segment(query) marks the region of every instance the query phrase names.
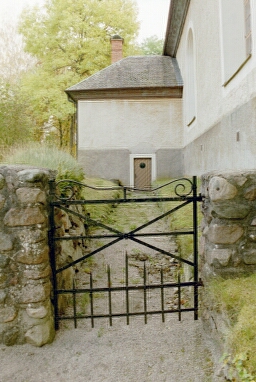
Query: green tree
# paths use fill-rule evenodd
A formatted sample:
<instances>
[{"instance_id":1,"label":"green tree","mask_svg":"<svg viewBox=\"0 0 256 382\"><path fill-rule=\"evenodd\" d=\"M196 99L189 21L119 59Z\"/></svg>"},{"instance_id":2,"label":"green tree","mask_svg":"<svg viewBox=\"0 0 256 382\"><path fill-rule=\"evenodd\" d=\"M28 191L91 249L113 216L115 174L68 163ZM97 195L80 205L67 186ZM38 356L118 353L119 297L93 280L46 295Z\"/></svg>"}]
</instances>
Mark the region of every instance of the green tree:
<instances>
[{"instance_id":1,"label":"green tree","mask_svg":"<svg viewBox=\"0 0 256 382\"><path fill-rule=\"evenodd\" d=\"M110 37L118 33L124 40L124 55L130 55L138 52L134 48L139 26L137 19L138 10L134 0L46 0L45 6L41 8L37 7L25 9L20 19L19 30L24 39L25 50L36 58L38 62L35 72L31 75L25 77L23 83L23 90L31 99L31 111L35 116L38 126L42 127L50 123L57 133L60 147L66 145L68 141L68 129L73 113L73 106L67 99L64 90L68 87L86 78L110 64Z\"/></svg>"},{"instance_id":2,"label":"green tree","mask_svg":"<svg viewBox=\"0 0 256 382\"><path fill-rule=\"evenodd\" d=\"M27 113L27 106L25 101L20 97L19 90L16 83L15 85L7 83L2 80L0 83L0 145L2 148L13 145L19 143L27 143L33 136L32 122Z\"/></svg>"},{"instance_id":3,"label":"green tree","mask_svg":"<svg viewBox=\"0 0 256 382\"><path fill-rule=\"evenodd\" d=\"M22 44L21 36L18 35L14 24L10 23L3 23L0 27L0 141L1 151L5 148L12 145L20 143L25 143L33 137L33 123L28 113L28 106L27 99L21 96L20 88L20 81L22 74L29 71L34 66L34 61L30 55L24 52Z\"/></svg>"},{"instance_id":4,"label":"green tree","mask_svg":"<svg viewBox=\"0 0 256 382\"><path fill-rule=\"evenodd\" d=\"M140 45L141 50L143 55L162 55L163 51L164 40L162 39L160 39L155 35L152 36L147 38L143 40L143 41Z\"/></svg>"}]
</instances>

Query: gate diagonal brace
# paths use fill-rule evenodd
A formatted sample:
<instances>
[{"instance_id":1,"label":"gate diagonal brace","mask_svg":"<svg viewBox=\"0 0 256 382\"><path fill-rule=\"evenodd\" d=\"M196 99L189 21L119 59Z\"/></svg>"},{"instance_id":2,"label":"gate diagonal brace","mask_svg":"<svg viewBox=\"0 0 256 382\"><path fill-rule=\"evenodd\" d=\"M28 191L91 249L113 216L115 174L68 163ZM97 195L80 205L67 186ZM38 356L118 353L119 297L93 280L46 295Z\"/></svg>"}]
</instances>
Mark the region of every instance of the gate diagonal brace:
<instances>
[{"instance_id":1,"label":"gate diagonal brace","mask_svg":"<svg viewBox=\"0 0 256 382\"><path fill-rule=\"evenodd\" d=\"M195 264L191 262L190 261L175 255L158 247L152 245L141 240L137 239L133 236L132 236L128 238L142 245L154 250L175 259L179 261L187 264L194 267Z\"/></svg>"},{"instance_id":2,"label":"gate diagonal brace","mask_svg":"<svg viewBox=\"0 0 256 382\"><path fill-rule=\"evenodd\" d=\"M69 268L86 259L107 248L108 247L113 245L122 240L122 237L117 238L119 239L114 240L109 243L108 243L93 251L88 254L85 255L77 259L56 270L56 274L57 274Z\"/></svg>"},{"instance_id":3,"label":"gate diagonal brace","mask_svg":"<svg viewBox=\"0 0 256 382\"><path fill-rule=\"evenodd\" d=\"M114 228L108 226L100 222L96 221L92 219L88 216L87 215L83 215L64 206L60 205L58 207L68 213L70 213L86 221L86 222L90 221L94 226L98 226L102 228L104 228L108 230L117 234L122 234L122 233Z\"/></svg>"},{"instance_id":4,"label":"gate diagonal brace","mask_svg":"<svg viewBox=\"0 0 256 382\"><path fill-rule=\"evenodd\" d=\"M170 252L164 250L159 247L154 246L148 243L138 239L136 239L136 234L135 236L132 230L131 232L123 234L122 237L122 239L127 240L132 240L137 243L147 247L170 257L187 264L191 266L194 266L194 263L193 263L188 260L182 258L173 254ZM146 235L147 236L153 237L154 236L153 232L152 234Z\"/></svg>"}]
</instances>

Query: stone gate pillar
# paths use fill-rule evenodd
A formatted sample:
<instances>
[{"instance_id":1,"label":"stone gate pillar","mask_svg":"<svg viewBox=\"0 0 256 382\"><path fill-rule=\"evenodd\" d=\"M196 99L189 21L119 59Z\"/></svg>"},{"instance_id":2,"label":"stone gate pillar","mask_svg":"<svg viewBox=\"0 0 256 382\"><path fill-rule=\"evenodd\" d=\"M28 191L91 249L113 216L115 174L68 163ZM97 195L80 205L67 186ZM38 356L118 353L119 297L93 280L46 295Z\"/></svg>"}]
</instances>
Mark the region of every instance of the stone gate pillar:
<instances>
[{"instance_id":1,"label":"stone gate pillar","mask_svg":"<svg viewBox=\"0 0 256 382\"><path fill-rule=\"evenodd\" d=\"M49 226L48 187L48 181L55 176L53 171L22 166L0 166L0 173L0 342L8 345L30 343L36 346L41 346L52 341L54 337L54 328L53 311L51 303L51 271L49 258L48 235Z\"/></svg>"},{"instance_id":2,"label":"stone gate pillar","mask_svg":"<svg viewBox=\"0 0 256 382\"><path fill-rule=\"evenodd\" d=\"M211 345L214 349L213 356L217 367L215 371L218 376L226 376L229 368L220 363L221 356L225 353L229 354L230 350L226 340L231 323L227 313L218 307L218 296L211 293L211 282L219 277L226 279L255 272L256 268L256 171L243 171L241 172L213 172L202 176L202 195L203 199L202 210L203 216L200 249L200 271L204 286L200 289L201 317L206 336L211 341Z\"/></svg>"},{"instance_id":3,"label":"stone gate pillar","mask_svg":"<svg viewBox=\"0 0 256 382\"><path fill-rule=\"evenodd\" d=\"M211 173L207 174L202 177L202 195L204 199L202 209L203 214L201 252L201 265L203 278L206 278L217 275L224 277L228 277L255 272L256 268L256 171L239 172Z\"/></svg>"}]
</instances>

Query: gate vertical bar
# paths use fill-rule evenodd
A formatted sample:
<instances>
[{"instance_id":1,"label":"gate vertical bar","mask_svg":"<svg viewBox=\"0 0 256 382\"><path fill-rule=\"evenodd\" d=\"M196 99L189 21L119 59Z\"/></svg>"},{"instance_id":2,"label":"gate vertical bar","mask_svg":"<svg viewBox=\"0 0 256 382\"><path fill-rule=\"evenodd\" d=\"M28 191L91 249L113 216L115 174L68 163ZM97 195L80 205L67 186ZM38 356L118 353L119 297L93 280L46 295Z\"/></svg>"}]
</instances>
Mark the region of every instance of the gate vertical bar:
<instances>
[{"instance_id":1,"label":"gate vertical bar","mask_svg":"<svg viewBox=\"0 0 256 382\"><path fill-rule=\"evenodd\" d=\"M129 274L128 265L129 267L128 260L128 256L126 251L125 258L125 275L126 293L126 322L128 326L129 324Z\"/></svg>"},{"instance_id":2,"label":"gate vertical bar","mask_svg":"<svg viewBox=\"0 0 256 382\"><path fill-rule=\"evenodd\" d=\"M162 320L163 324L165 322L164 307L164 294L163 279L163 269L161 266L161 275L160 273L161 277L161 304L162 316Z\"/></svg>"},{"instance_id":3,"label":"gate vertical bar","mask_svg":"<svg viewBox=\"0 0 256 382\"><path fill-rule=\"evenodd\" d=\"M144 286L143 295L144 293L144 323L147 324L147 291L146 284L147 280L146 275L146 265L144 261L144 272L143 276Z\"/></svg>"},{"instance_id":4,"label":"gate vertical bar","mask_svg":"<svg viewBox=\"0 0 256 382\"><path fill-rule=\"evenodd\" d=\"M73 299L73 307L74 323L74 327L77 328L77 316L76 301L76 287L74 279L73 280L73 291L72 293L73 297L72 301Z\"/></svg>"},{"instance_id":5,"label":"gate vertical bar","mask_svg":"<svg viewBox=\"0 0 256 382\"><path fill-rule=\"evenodd\" d=\"M108 292L109 308L109 323L111 327L112 325L112 306L111 289L111 273L109 264L107 269L108 279Z\"/></svg>"},{"instance_id":6,"label":"gate vertical bar","mask_svg":"<svg viewBox=\"0 0 256 382\"><path fill-rule=\"evenodd\" d=\"M55 245L54 236L55 232L54 211L54 207L52 203L54 201L55 189L55 180L51 179L49 182L50 204L49 225L50 223L49 237L50 259L52 271L53 303L54 307L54 311L55 329L57 330L59 329L59 325L58 314L59 316L58 308L58 304L57 283L56 265L55 252Z\"/></svg>"},{"instance_id":7,"label":"gate vertical bar","mask_svg":"<svg viewBox=\"0 0 256 382\"><path fill-rule=\"evenodd\" d=\"M91 327L94 328L94 315L93 298L93 279L92 272L90 272L90 302L91 318Z\"/></svg>"},{"instance_id":8,"label":"gate vertical bar","mask_svg":"<svg viewBox=\"0 0 256 382\"><path fill-rule=\"evenodd\" d=\"M181 321L181 285L180 276L180 272L179 270L178 277L178 313L179 321Z\"/></svg>"},{"instance_id":9,"label":"gate vertical bar","mask_svg":"<svg viewBox=\"0 0 256 382\"><path fill-rule=\"evenodd\" d=\"M197 203L197 177L193 175L193 240L194 262L194 283L195 281L194 290L194 320L198 320L198 234Z\"/></svg>"}]
</instances>

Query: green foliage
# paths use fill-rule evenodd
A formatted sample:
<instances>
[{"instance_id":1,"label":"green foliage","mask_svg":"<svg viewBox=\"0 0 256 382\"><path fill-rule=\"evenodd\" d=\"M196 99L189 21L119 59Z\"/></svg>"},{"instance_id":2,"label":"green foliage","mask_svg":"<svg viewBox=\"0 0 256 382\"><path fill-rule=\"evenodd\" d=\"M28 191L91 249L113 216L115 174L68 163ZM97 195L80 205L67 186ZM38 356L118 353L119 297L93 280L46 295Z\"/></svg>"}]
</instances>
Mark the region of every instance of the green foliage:
<instances>
[{"instance_id":1,"label":"green foliage","mask_svg":"<svg viewBox=\"0 0 256 382\"><path fill-rule=\"evenodd\" d=\"M0 146L10 146L18 143L23 143L27 142L32 139L33 135L32 123L28 116L26 112L27 108L27 102L20 95L18 86L0 81Z\"/></svg>"},{"instance_id":2,"label":"green foliage","mask_svg":"<svg viewBox=\"0 0 256 382\"><path fill-rule=\"evenodd\" d=\"M21 37L17 32L15 25L9 22L3 22L0 26L0 113L0 146L1 148L0 161L3 156L3 151L12 145L19 143L23 144L30 141L34 138L34 120L29 116L28 99L27 94L21 92L21 77L23 73L28 72L35 63L31 56L24 52Z\"/></svg>"},{"instance_id":3,"label":"green foliage","mask_svg":"<svg viewBox=\"0 0 256 382\"><path fill-rule=\"evenodd\" d=\"M58 150L54 147L51 147L37 144L33 144L33 145L21 147L13 150L13 152L6 156L3 161L8 164L25 164L39 167L43 168L47 168L58 171L57 176L57 180L64 179L70 179L78 181L82 181L84 177L83 169L71 155L64 151Z\"/></svg>"},{"instance_id":4,"label":"green foliage","mask_svg":"<svg viewBox=\"0 0 256 382\"><path fill-rule=\"evenodd\" d=\"M74 112L74 105L67 101L67 97L64 91L71 84L72 78L76 78L70 72L69 75L61 74L55 76L53 72L46 70L41 66L38 66L35 71L28 73L22 77L21 84L22 97L28 95L29 105L28 112L33 118L37 127L36 136L36 141L44 140L48 134L47 133L48 129L50 132L51 141L60 147L67 147L69 143L69 132L72 116Z\"/></svg>"},{"instance_id":5,"label":"green foliage","mask_svg":"<svg viewBox=\"0 0 256 382\"><path fill-rule=\"evenodd\" d=\"M162 55L163 51L164 41L163 39L160 39L155 35L152 36L147 38L143 40L144 41L140 44L140 48L141 50L143 55Z\"/></svg>"},{"instance_id":6,"label":"green foliage","mask_svg":"<svg viewBox=\"0 0 256 382\"><path fill-rule=\"evenodd\" d=\"M31 109L38 127L41 127L50 120L58 133L60 146L67 146L71 115L74 111L64 92L65 89L104 68L110 64L110 37L116 34L121 35L124 40L124 55L131 55L136 51L133 49L138 31L137 10L136 3L132 0L46 0L44 8L37 7L25 9L21 17L19 28L19 32L23 35L26 51L36 58L38 63L33 74L23 78L23 88L30 100Z\"/></svg>"},{"instance_id":7,"label":"green foliage","mask_svg":"<svg viewBox=\"0 0 256 382\"><path fill-rule=\"evenodd\" d=\"M211 282L210 289L214 301L218 304L217 308L221 311L226 311L232 325L227 341L232 351L233 356L228 359L232 361L233 366L240 366L240 374L246 373L246 369L255 379L256 373L256 343L255 339L256 335L256 323L255 319L256 313L256 274L254 274L249 276L226 280L216 279ZM254 379L241 379L241 381L250 381ZM241 358L241 354L247 356Z\"/></svg>"}]
</instances>

